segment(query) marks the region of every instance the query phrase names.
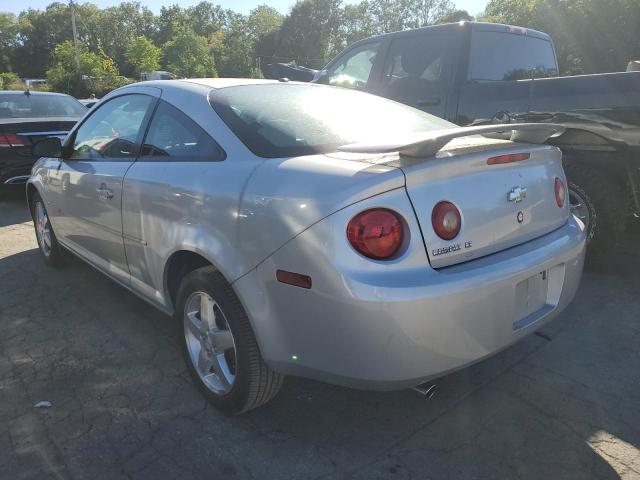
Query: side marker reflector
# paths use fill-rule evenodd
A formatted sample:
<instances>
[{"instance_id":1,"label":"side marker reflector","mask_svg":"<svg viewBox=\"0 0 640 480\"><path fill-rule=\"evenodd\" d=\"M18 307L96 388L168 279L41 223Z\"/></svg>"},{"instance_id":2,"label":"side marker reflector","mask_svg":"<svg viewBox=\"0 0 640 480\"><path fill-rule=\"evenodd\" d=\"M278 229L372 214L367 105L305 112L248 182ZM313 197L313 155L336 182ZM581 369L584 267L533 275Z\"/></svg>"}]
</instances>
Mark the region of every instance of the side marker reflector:
<instances>
[{"instance_id":1,"label":"side marker reflector","mask_svg":"<svg viewBox=\"0 0 640 480\"><path fill-rule=\"evenodd\" d=\"M312 287L312 280L310 276L278 269L276 272L276 278L279 282L295 286L302 288L309 289Z\"/></svg>"}]
</instances>

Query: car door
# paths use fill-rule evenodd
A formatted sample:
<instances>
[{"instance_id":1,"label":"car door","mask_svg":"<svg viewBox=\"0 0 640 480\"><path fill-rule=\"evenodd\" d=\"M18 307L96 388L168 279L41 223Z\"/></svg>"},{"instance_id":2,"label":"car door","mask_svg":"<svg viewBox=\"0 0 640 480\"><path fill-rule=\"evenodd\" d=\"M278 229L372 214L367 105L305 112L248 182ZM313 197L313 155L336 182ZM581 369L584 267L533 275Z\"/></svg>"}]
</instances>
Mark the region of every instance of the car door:
<instances>
[{"instance_id":1,"label":"car door","mask_svg":"<svg viewBox=\"0 0 640 480\"><path fill-rule=\"evenodd\" d=\"M74 132L66 145L68 152L55 174L60 190L56 223L62 241L79 254L120 280L127 282L129 277L122 235L122 221L121 210L123 177L138 155L145 126L155 104L154 89L149 89L151 94L129 93L111 98L97 108Z\"/></svg>"},{"instance_id":2,"label":"car door","mask_svg":"<svg viewBox=\"0 0 640 480\"><path fill-rule=\"evenodd\" d=\"M183 242L197 247L202 232L212 229L223 232L233 230L236 218L228 214L237 208L237 195L246 180L245 161L225 162L226 153L208 133L182 110L164 100L160 100L147 129L140 155L125 177L123 200L123 229L126 254L131 276L131 287L147 298L162 302L164 289L163 280L166 259L172 248ZM212 234L207 238L224 238L224 233ZM213 120L212 108L208 115Z\"/></svg>"},{"instance_id":3,"label":"car door","mask_svg":"<svg viewBox=\"0 0 640 480\"><path fill-rule=\"evenodd\" d=\"M448 95L452 81L453 43L449 35L441 33L425 33L421 32L397 36L391 42L385 60L379 94L383 96L444 118L447 111L447 105Z\"/></svg>"}]
</instances>

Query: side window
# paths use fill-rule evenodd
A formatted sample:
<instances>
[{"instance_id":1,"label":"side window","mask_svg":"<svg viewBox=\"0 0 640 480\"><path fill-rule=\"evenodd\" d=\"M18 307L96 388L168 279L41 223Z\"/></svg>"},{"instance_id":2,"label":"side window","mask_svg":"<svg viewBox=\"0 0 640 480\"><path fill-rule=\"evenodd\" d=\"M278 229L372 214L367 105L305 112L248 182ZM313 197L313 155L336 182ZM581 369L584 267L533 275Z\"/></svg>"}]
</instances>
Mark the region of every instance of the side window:
<instances>
[{"instance_id":1,"label":"side window","mask_svg":"<svg viewBox=\"0 0 640 480\"><path fill-rule=\"evenodd\" d=\"M364 89L367 83L377 55L380 44L378 42L366 44L351 50L344 55L338 62L328 70L328 83L331 85L356 89Z\"/></svg>"},{"instance_id":2,"label":"side window","mask_svg":"<svg viewBox=\"0 0 640 480\"><path fill-rule=\"evenodd\" d=\"M74 140L72 153L70 158L78 160L98 160L108 158L135 158L136 153L134 149L145 116L153 100L149 95L132 94L115 98L100 106L80 127L77 131Z\"/></svg>"},{"instance_id":3,"label":"side window","mask_svg":"<svg viewBox=\"0 0 640 480\"><path fill-rule=\"evenodd\" d=\"M141 157L172 157L186 161L215 161L224 160L225 154L219 145L197 124L178 109L161 100L153 117L144 141Z\"/></svg>"},{"instance_id":4,"label":"side window","mask_svg":"<svg viewBox=\"0 0 640 480\"><path fill-rule=\"evenodd\" d=\"M384 95L393 99L412 104L424 97L438 94L447 78L446 72L448 56L448 50L445 37L438 35L414 35L409 37L399 38L392 42L384 69L383 83Z\"/></svg>"},{"instance_id":5,"label":"side window","mask_svg":"<svg viewBox=\"0 0 640 480\"><path fill-rule=\"evenodd\" d=\"M469 79L473 81L503 81L553 77L559 75L553 47L549 41L531 36L508 33L481 31L477 31L473 33L471 44L469 72Z\"/></svg>"}]
</instances>

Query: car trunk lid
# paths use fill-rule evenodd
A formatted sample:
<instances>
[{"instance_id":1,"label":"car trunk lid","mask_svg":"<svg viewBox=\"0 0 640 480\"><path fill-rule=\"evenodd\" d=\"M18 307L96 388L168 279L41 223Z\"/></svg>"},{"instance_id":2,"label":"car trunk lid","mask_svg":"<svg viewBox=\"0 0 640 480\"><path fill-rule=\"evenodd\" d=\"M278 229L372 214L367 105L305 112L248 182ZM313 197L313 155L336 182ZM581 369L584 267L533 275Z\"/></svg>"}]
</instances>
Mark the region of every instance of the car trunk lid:
<instances>
[{"instance_id":1,"label":"car trunk lid","mask_svg":"<svg viewBox=\"0 0 640 480\"><path fill-rule=\"evenodd\" d=\"M370 145L349 145L340 149L365 153L398 151L401 157L392 163L405 173L407 191L418 219L431 264L435 268L441 268L484 256L518 245L553 231L565 223L569 215L567 201L559 208L556 202L555 179L559 179L567 185L561 162L561 154L558 149L544 145L523 144L471 135L477 133L495 133L514 130L509 138L540 143L553 134L563 130L561 126L526 126L519 131L520 126L495 126L451 129L447 131L429 133L426 137ZM455 238L447 241L439 237L432 224L432 213L435 206L442 201L453 203L461 213L461 230Z\"/></svg>"},{"instance_id":2,"label":"car trunk lid","mask_svg":"<svg viewBox=\"0 0 640 480\"><path fill-rule=\"evenodd\" d=\"M470 148L464 142L456 141L453 150L444 150L432 161L400 163L406 177L406 187L419 221L432 266L439 268L459 263L494 253L523 243L553 231L565 223L568 216L568 208L566 200L561 208L557 206L555 194L555 178L559 179L566 185L559 152L554 147L505 144L484 144L479 152L456 154L454 150ZM432 209L441 201L452 202L461 213L461 231L453 240L444 240L438 236L432 224ZM526 159L509 163L488 164L489 158L509 156ZM480 147L475 140L472 148Z\"/></svg>"},{"instance_id":3,"label":"car trunk lid","mask_svg":"<svg viewBox=\"0 0 640 480\"><path fill-rule=\"evenodd\" d=\"M71 129L76 124L77 119L66 117L56 117L52 118L18 118L4 119L0 124L0 147L13 148L20 151L29 150L32 144L41 139L52 136L56 136L63 140Z\"/></svg>"}]
</instances>

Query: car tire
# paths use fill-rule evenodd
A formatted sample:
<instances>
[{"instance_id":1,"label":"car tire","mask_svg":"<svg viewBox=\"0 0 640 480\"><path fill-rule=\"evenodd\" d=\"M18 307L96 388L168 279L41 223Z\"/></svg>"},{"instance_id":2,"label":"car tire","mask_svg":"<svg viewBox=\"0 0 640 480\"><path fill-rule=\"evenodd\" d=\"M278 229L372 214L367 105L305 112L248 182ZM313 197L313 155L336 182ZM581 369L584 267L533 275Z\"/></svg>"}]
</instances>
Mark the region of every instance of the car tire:
<instances>
[{"instance_id":1,"label":"car tire","mask_svg":"<svg viewBox=\"0 0 640 480\"><path fill-rule=\"evenodd\" d=\"M34 223L34 227L39 250L46 264L52 266L57 267L63 264L64 252L57 239L50 221L45 204L40 195L35 192L31 202L31 212Z\"/></svg>"},{"instance_id":2,"label":"car tire","mask_svg":"<svg viewBox=\"0 0 640 480\"><path fill-rule=\"evenodd\" d=\"M279 391L283 383L284 376L272 370L263 360L247 315L231 286L213 266L206 266L193 271L185 276L178 289L175 316L180 327L183 352L188 369L195 382L212 405L228 414L240 414L255 408L271 400Z\"/></svg>"},{"instance_id":3,"label":"car tire","mask_svg":"<svg viewBox=\"0 0 640 480\"><path fill-rule=\"evenodd\" d=\"M588 247L588 260L592 265L596 265L607 259L621 241L625 230L626 215L627 211L626 204L625 186L616 185L613 179L600 170L577 162L566 168L569 187L569 200L572 213L585 222Z\"/></svg>"}]
</instances>

